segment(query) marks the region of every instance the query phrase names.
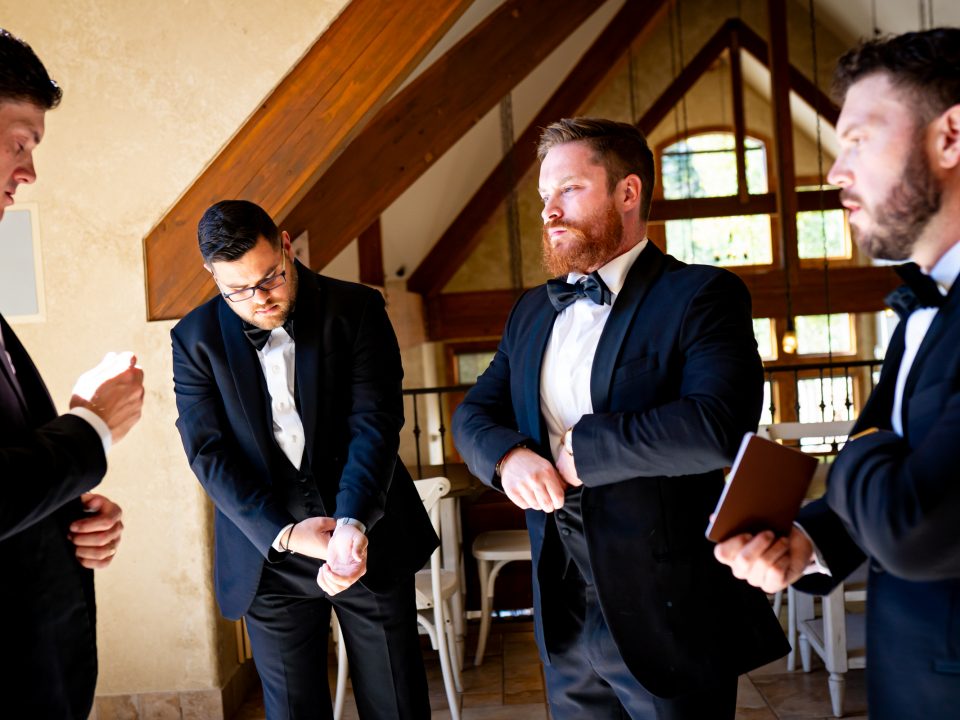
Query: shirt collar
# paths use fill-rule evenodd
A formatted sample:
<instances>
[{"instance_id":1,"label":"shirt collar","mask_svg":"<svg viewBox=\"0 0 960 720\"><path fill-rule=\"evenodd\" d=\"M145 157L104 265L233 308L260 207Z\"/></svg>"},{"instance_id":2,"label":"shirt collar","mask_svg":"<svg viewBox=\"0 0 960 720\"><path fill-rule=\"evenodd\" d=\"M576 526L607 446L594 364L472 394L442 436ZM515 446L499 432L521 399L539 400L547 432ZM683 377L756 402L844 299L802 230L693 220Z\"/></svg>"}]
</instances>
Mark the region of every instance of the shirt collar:
<instances>
[{"instance_id":1,"label":"shirt collar","mask_svg":"<svg viewBox=\"0 0 960 720\"><path fill-rule=\"evenodd\" d=\"M946 295L950 290L960 273L960 241L958 241L940 258L931 270L929 274L932 279L937 283L942 293Z\"/></svg>"},{"instance_id":2,"label":"shirt collar","mask_svg":"<svg viewBox=\"0 0 960 720\"><path fill-rule=\"evenodd\" d=\"M639 255L644 250L648 243L648 239L644 238L628 251L612 259L598 270L599 275L613 295L614 300L622 289L629 271ZM570 272L566 282L575 283L586 275L575 272Z\"/></svg>"}]
</instances>

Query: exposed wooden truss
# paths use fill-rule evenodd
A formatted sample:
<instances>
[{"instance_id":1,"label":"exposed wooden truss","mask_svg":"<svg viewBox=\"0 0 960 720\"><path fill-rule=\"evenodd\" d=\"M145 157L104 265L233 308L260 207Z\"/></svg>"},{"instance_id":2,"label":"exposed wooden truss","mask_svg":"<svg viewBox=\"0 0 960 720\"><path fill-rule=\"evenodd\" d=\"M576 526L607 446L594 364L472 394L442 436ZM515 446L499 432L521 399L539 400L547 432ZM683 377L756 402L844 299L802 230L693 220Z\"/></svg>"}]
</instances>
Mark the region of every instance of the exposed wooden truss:
<instances>
[{"instance_id":1,"label":"exposed wooden truss","mask_svg":"<svg viewBox=\"0 0 960 720\"><path fill-rule=\"evenodd\" d=\"M332 259L411 185L505 95L598 8L597 0L565 0L561 13L555 0L507 0L447 53L393 98L317 181L284 221L285 228L295 234L308 230L311 244L311 263L319 269Z\"/></svg>"},{"instance_id":2,"label":"exposed wooden truss","mask_svg":"<svg viewBox=\"0 0 960 720\"><path fill-rule=\"evenodd\" d=\"M213 293L214 288L200 262L196 247L196 224L204 210L213 202L227 198L245 198L259 202L273 217L283 217L400 85L469 5L471 0L352 0L293 70L283 80L191 186L144 239L148 320L178 318Z\"/></svg>"},{"instance_id":3,"label":"exposed wooden truss","mask_svg":"<svg viewBox=\"0 0 960 720\"><path fill-rule=\"evenodd\" d=\"M512 148L471 198L410 277L407 284L409 290L427 295L437 295L479 243L479 230L505 199L510 190L511 179L520 178L534 164L536 140L542 127L560 118L572 115L589 102L596 92L601 81L622 57L634 40L653 30L665 16L668 4L666 0L643 2L629 0L597 38L520 136Z\"/></svg>"}]
</instances>

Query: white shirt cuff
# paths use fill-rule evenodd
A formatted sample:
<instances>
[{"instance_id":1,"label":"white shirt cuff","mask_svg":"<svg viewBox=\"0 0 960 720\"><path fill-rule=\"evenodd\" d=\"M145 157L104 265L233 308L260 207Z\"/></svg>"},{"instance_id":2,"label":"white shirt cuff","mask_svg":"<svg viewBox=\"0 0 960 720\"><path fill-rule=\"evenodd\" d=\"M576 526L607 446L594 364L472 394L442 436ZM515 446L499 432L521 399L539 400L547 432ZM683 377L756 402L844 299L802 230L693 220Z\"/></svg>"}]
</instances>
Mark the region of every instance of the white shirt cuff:
<instances>
[{"instance_id":1,"label":"white shirt cuff","mask_svg":"<svg viewBox=\"0 0 960 720\"><path fill-rule=\"evenodd\" d=\"M276 537L272 545L273 549L278 552L289 552L283 549L280 544L281 538L293 527L295 523L291 523L283 527Z\"/></svg>"},{"instance_id":2,"label":"white shirt cuff","mask_svg":"<svg viewBox=\"0 0 960 720\"><path fill-rule=\"evenodd\" d=\"M809 565L803 571L804 576L815 573L824 574L828 576L833 576L826 564L816 544L812 539L804 528L799 523L795 522L793 524L810 542L814 552L814 556Z\"/></svg>"},{"instance_id":3,"label":"white shirt cuff","mask_svg":"<svg viewBox=\"0 0 960 720\"><path fill-rule=\"evenodd\" d=\"M85 407L79 406L69 410L69 414L72 414L88 422L98 434L102 443L105 456L112 446L112 434L106 422L94 412Z\"/></svg>"}]
</instances>

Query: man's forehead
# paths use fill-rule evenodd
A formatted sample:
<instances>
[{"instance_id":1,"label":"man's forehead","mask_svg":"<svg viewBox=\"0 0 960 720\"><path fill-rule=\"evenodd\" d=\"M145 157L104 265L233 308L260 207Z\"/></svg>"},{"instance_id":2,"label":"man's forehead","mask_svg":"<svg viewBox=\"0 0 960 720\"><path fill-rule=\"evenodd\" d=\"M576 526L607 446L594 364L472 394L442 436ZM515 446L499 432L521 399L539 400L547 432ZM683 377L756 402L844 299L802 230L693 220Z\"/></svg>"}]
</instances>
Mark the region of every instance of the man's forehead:
<instances>
[{"instance_id":1,"label":"man's forehead","mask_svg":"<svg viewBox=\"0 0 960 720\"><path fill-rule=\"evenodd\" d=\"M889 76L883 73L875 73L857 81L848 88L837 124L837 131L842 135L851 129L862 126L876 126L902 119L912 119L913 115L910 105L910 98L906 91L894 85Z\"/></svg>"},{"instance_id":2,"label":"man's forehead","mask_svg":"<svg viewBox=\"0 0 960 720\"><path fill-rule=\"evenodd\" d=\"M552 184L560 184L600 172L605 172L603 165L597 160L595 152L590 146L582 142L570 142L551 148L541 163L540 172L541 186L545 180Z\"/></svg>"}]
</instances>

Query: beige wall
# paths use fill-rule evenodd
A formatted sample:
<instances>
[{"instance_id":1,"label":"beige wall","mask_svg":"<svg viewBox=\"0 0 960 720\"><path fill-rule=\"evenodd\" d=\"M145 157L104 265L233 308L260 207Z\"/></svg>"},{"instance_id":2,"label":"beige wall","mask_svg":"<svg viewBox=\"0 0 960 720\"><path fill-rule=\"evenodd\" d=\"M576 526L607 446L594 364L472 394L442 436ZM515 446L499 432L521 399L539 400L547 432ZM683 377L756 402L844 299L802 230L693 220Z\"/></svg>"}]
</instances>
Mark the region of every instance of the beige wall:
<instances>
[{"instance_id":1,"label":"beige wall","mask_svg":"<svg viewBox=\"0 0 960 720\"><path fill-rule=\"evenodd\" d=\"M39 179L35 186L22 188L17 199L39 205L47 320L15 327L42 370L55 401L64 410L75 377L111 349L135 349L146 374L147 394L143 422L110 454L108 475L100 489L123 505L126 529L122 548L112 567L97 574L101 674L98 695L222 687L237 666L232 627L220 622L212 593L211 512L200 487L187 466L176 429L168 332L172 323L146 323L141 239L347 3L343 0L223 0L151 2L144 0L78 0L74 2L0 0L0 23L30 43L65 90L63 105L47 115L47 135L36 155Z\"/></svg>"}]
</instances>

